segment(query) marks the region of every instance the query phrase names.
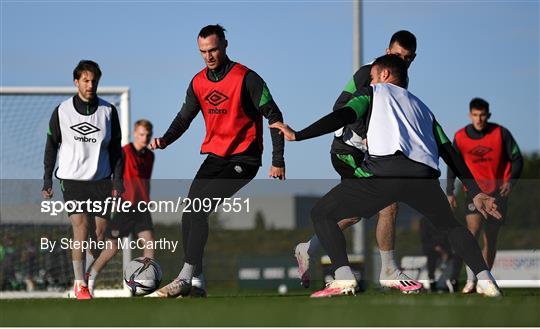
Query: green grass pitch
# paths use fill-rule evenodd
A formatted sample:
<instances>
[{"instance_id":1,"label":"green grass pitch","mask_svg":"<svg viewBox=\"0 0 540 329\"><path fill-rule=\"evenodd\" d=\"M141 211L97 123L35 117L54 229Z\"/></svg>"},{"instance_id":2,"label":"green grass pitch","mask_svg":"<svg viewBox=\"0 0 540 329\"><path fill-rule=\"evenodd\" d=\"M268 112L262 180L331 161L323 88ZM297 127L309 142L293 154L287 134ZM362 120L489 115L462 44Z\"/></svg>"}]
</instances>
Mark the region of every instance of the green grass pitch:
<instances>
[{"instance_id":1,"label":"green grass pitch","mask_svg":"<svg viewBox=\"0 0 540 329\"><path fill-rule=\"evenodd\" d=\"M370 291L353 296L311 300L305 292L284 295L268 294L209 295L207 299L174 299L140 298L97 299L86 301L62 299L50 299L0 300L0 326L314 326L534 326L540 326L540 289L506 289L504 298L492 299L476 295L444 294L403 295L398 292L386 292Z\"/></svg>"}]
</instances>

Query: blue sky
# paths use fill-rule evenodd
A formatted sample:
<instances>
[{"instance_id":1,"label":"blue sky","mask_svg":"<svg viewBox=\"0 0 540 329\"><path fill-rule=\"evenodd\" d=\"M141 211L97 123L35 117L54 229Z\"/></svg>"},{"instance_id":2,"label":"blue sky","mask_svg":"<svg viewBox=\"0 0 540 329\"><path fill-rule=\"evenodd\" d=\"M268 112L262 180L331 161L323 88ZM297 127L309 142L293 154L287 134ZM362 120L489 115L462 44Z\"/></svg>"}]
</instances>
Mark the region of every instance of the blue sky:
<instances>
[{"instance_id":1,"label":"blue sky","mask_svg":"<svg viewBox=\"0 0 540 329\"><path fill-rule=\"evenodd\" d=\"M204 65L196 46L196 34L206 24L220 23L228 29L229 56L258 72L266 81L287 122L295 128L301 129L331 110L333 103L352 74L352 2L209 2L177 2L173 1L133 2L1 1L1 85L72 86L71 73L79 59L92 59L100 63L103 71L102 86L129 86L131 90L132 120L144 117L154 122L156 135L163 134L182 104L189 81ZM383 53L392 34L399 29L411 30L418 38L418 55L410 70L410 90L429 106L450 136L458 129L468 123L468 101L477 96L488 99L493 113L492 120L509 128L524 152L539 151L539 89L539 1L479 2L452 1L438 2L374 1L363 3L363 54L365 63ZM168 149L157 153L154 178L192 178L204 158L198 152L204 133L204 123L200 114L185 135ZM328 135L314 140L286 145L287 178L335 178L328 153L332 136ZM259 178L266 177L270 161L271 145L266 131L265 152ZM4 141L14 136L1 136Z\"/></svg>"}]
</instances>

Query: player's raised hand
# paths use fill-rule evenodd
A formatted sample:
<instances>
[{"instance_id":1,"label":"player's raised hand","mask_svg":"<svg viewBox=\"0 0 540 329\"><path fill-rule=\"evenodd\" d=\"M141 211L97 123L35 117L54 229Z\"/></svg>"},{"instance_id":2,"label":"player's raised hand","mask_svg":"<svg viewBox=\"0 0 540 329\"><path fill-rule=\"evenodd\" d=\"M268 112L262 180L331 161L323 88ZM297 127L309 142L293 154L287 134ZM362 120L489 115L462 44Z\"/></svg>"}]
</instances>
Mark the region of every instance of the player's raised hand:
<instances>
[{"instance_id":1,"label":"player's raised hand","mask_svg":"<svg viewBox=\"0 0 540 329\"><path fill-rule=\"evenodd\" d=\"M42 193L42 197L45 199L49 199L53 197L53 192L52 188L48 188L46 189L41 191Z\"/></svg>"},{"instance_id":2,"label":"player's raised hand","mask_svg":"<svg viewBox=\"0 0 540 329\"><path fill-rule=\"evenodd\" d=\"M292 129L286 124L278 121L268 126L271 128L279 129L281 134L283 134L286 140L290 141L294 141L296 140L295 131Z\"/></svg>"},{"instance_id":3,"label":"player's raised hand","mask_svg":"<svg viewBox=\"0 0 540 329\"><path fill-rule=\"evenodd\" d=\"M285 180L285 167L279 167L271 166L269 172L269 177L276 179L283 180Z\"/></svg>"},{"instance_id":4,"label":"player's raised hand","mask_svg":"<svg viewBox=\"0 0 540 329\"><path fill-rule=\"evenodd\" d=\"M167 146L167 144L163 138L153 138L149 145L149 147L151 150L160 149L165 149Z\"/></svg>"},{"instance_id":5,"label":"player's raised hand","mask_svg":"<svg viewBox=\"0 0 540 329\"><path fill-rule=\"evenodd\" d=\"M509 182L505 182L500 186L499 193L502 197L506 197L510 194L511 188L511 183Z\"/></svg>"},{"instance_id":6,"label":"player's raised hand","mask_svg":"<svg viewBox=\"0 0 540 329\"><path fill-rule=\"evenodd\" d=\"M451 208L454 209L458 208L457 207L457 203L456 199L454 195L447 195L447 198Z\"/></svg>"},{"instance_id":7,"label":"player's raised hand","mask_svg":"<svg viewBox=\"0 0 540 329\"><path fill-rule=\"evenodd\" d=\"M487 219L488 215L490 215L497 219L501 219L503 217L497 209L497 204L496 206L495 198L489 196L483 193L479 193L473 198L473 202L477 210Z\"/></svg>"}]
</instances>

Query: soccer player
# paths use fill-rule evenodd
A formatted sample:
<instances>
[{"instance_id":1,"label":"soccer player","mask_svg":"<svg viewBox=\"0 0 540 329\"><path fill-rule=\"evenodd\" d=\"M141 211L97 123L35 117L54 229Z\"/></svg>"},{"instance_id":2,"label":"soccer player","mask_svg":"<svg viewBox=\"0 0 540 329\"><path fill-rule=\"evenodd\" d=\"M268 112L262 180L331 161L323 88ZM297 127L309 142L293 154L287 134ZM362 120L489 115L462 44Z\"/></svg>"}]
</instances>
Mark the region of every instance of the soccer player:
<instances>
[{"instance_id":1,"label":"soccer player","mask_svg":"<svg viewBox=\"0 0 540 329\"><path fill-rule=\"evenodd\" d=\"M348 262L344 235L337 223L342 219L357 216L368 218L391 203L400 201L408 204L430 219L437 228L448 233L449 240L456 252L470 266L487 296L499 296L500 292L482 257L478 244L470 232L458 223L454 217L438 179L440 172L438 168L439 156L462 178L470 191L476 208L485 216L489 213L496 218L500 217L494 199L480 192L463 160L454 149L429 108L405 88L407 81L407 64L396 55L386 55L375 59L371 69L372 85L359 91L343 108L329 114L303 130L296 132L281 122L270 125L281 130L287 140L303 140L319 136L360 120L367 118L367 139L369 146L367 156L357 169L362 178L344 180L319 200L312 210L311 215L315 231L335 268L335 279L324 289L314 293L311 297L322 297L354 293L357 288L357 282Z\"/></svg>"},{"instance_id":2,"label":"soccer player","mask_svg":"<svg viewBox=\"0 0 540 329\"><path fill-rule=\"evenodd\" d=\"M379 281L381 286L398 289L405 293L417 293L423 288L421 283L406 276L397 266L394 255L395 235L395 222L397 211L397 203L393 203L379 212L376 232L376 236L381 258L381 268ZM366 139L366 120L360 120L337 130L331 148L331 161L334 168L342 179L352 179L360 177L357 169L364 158L367 150ZM416 38L410 31L401 30L393 34L385 54L393 54L398 56L406 62L408 68L415 58L417 45ZM352 99L357 91L369 86L371 82L370 70L373 64L368 64L361 67L347 84L337 100L333 108L334 111L341 109ZM310 259L317 255L320 244L316 234L307 242L298 244L295 249L295 254L299 267L299 274L303 286L307 288L310 283L310 276L309 271ZM358 217L339 220L338 225L343 230L359 221Z\"/></svg>"},{"instance_id":3,"label":"soccer player","mask_svg":"<svg viewBox=\"0 0 540 329\"><path fill-rule=\"evenodd\" d=\"M197 39L199 50L207 67L193 77L188 89L184 105L163 137L154 139L151 144L152 148L164 148L176 141L188 128L195 116L201 111L206 125L206 135L201 148L201 154L209 154L198 171L188 193L188 199L207 199L213 202L212 209L216 205L213 198L229 198L253 179L261 165L263 128L262 123L263 115L271 123L282 121L282 115L262 78L253 71L241 64L230 60L226 53L228 42L225 37L225 29L219 25L209 25L201 29ZM175 297L189 295L193 281L201 281L203 252L208 235L208 212L184 212L182 219L183 249L185 256L184 263L178 277L173 281L156 292L161 297ZM284 143L283 138L277 129L271 129L273 149L272 165L268 175L274 178L285 179L285 165L283 157Z\"/></svg>"},{"instance_id":4,"label":"soccer player","mask_svg":"<svg viewBox=\"0 0 540 329\"><path fill-rule=\"evenodd\" d=\"M88 200L104 203L107 198L118 195L122 188L122 164L121 133L117 110L113 105L98 97L96 92L102 73L97 63L89 60L81 60L73 72L74 83L77 88L77 94L61 103L53 112L49 123L44 158L44 183L41 195L46 199L53 197L52 176L58 156L58 167L55 174L59 180L65 202L84 202ZM74 241L80 243L94 234L90 229L95 226L95 238L101 242L104 238L109 213L94 212L86 203L68 214L72 225ZM74 274L74 292L77 299L87 299L91 298L84 276L85 265L83 260L84 252L79 248L73 248L72 255Z\"/></svg>"},{"instance_id":5,"label":"soccer player","mask_svg":"<svg viewBox=\"0 0 540 329\"><path fill-rule=\"evenodd\" d=\"M92 296L97 276L103 268L118 252L118 238L128 237L131 233L144 241L143 257L154 258L154 251L147 242L154 242L153 225L151 215L146 206L150 200L150 182L155 156L148 146L152 136L153 126L150 121L142 119L135 122L133 133L133 142L126 145L122 148L124 163L123 173L124 191L121 195L122 202L129 201L131 206L127 211L114 213L106 231L106 237L110 244L111 248L105 248L93 264L87 274L89 290Z\"/></svg>"},{"instance_id":6,"label":"soccer player","mask_svg":"<svg viewBox=\"0 0 540 329\"><path fill-rule=\"evenodd\" d=\"M453 145L462 155L474 178L483 192L496 198L500 210L505 220L508 198L514 182L520 177L523 166L523 160L518 146L511 134L507 129L495 123L488 122L491 115L488 102L480 98L475 98L470 103L469 114L472 123L456 132ZM492 268L496 254L496 248L499 229L504 222L490 217L484 220L473 204L471 192L467 190L466 195L466 220L469 231L478 239L483 226L483 255L489 269ZM467 294L476 291L482 294L482 288L476 285L476 279L472 270L467 266L467 282L462 292ZM448 200L453 208L457 205L454 195L455 172L448 170L447 175L448 180L447 189Z\"/></svg>"}]
</instances>

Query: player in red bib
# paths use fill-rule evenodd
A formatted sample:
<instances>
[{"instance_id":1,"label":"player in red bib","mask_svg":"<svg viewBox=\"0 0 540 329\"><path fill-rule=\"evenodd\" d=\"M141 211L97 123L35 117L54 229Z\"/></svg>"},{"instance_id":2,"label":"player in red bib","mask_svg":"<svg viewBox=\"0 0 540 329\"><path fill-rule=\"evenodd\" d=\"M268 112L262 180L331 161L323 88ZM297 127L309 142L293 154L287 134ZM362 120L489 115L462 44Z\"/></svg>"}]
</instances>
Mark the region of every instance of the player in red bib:
<instances>
[{"instance_id":1,"label":"player in red bib","mask_svg":"<svg viewBox=\"0 0 540 329\"><path fill-rule=\"evenodd\" d=\"M507 201L513 184L520 176L523 165L523 160L518 146L511 134L507 129L497 124L488 122L491 115L488 102L479 98L474 98L470 103L470 118L472 123L461 129L455 134L454 143L455 148L461 153L475 180L483 192L496 198L499 211L503 216L503 220L497 220L491 217L484 219L474 206L468 192L466 198L466 220L468 229L477 239L480 235L481 229L485 228L482 234L483 244L483 256L490 270L494 263L498 233L501 225L506 217ZM449 168L448 173L447 196L452 207L456 208L456 200L454 194L455 175ZM481 292L476 286L475 276L467 266L467 282L462 291L464 293Z\"/></svg>"},{"instance_id":2,"label":"player in red bib","mask_svg":"<svg viewBox=\"0 0 540 329\"><path fill-rule=\"evenodd\" d=\"M118 253L118 238L126 237L133 233L134 238L143 240L144 244L143 257L154 258L154 249L150 248L154 243L153 225L150 213L146 208L149 201L150 183L155 155L148 147L152 135L153 127L150 121L142 119L134 124L133 142L122 147L124 162L123 178L124 190L121 196L122 202L129 201L132 205L127 212L115 212L107 226L106 236L113 248L105 248L87 272L89 292L93 293L96 278L107 262Z\"/></svg>"},{"instance_id":3,"label":"player in red bib","mask_svg":"<svg viewBox=\"0 0 540 329\"><path fill-rule=\"evenodd\" d=\"M226 54L227 42L223 28L219 25L210 25L203 28L198 35L198 47L206 65L192 80L188 89L184 105L162 138L155 138L150 147L163 149L181 137L197 114L202 111L206 127L206 135L201 147L201 154L208 154L193 180L187 197L194 202L212 202L212 210L224 198L229 198L255 177L262 161L263 142L262 118L266 117L270 124L283 120L281 112L275 103L263 79L253 71L244 66L229 59ZM159 297L175 297L191 295L193 297L205 296L202 262L204 249L208 235L208 212L203 211L195 212L183 212L182 219L183 248L185 256L184 263L177 278L156 292ZM283 157L284 141L277 129L270 129L273 151L269 177L285 179L285 165Z\"/></svg>"}]
</instances>

